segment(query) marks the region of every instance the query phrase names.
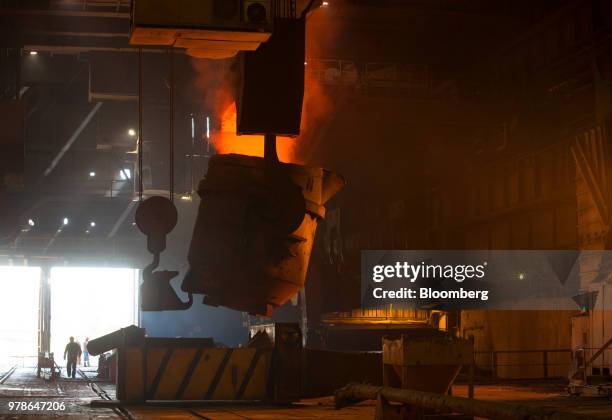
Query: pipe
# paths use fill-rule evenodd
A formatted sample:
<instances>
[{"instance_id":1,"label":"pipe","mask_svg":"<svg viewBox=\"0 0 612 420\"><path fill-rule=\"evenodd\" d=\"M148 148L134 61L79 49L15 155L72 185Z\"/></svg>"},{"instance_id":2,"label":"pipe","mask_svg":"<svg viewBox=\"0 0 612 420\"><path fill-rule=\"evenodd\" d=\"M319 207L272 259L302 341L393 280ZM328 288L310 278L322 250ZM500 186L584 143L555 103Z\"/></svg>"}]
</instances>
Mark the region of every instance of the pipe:
<instances>
[{"instance_id":1,"label":"pipe","mask_svg":"<svg viewBox=\"0 0 612 420\"><path fill-rule=\"evenodd\" d=\"M143 57L142 48L139 48L138 53L138 123L137 144L138 176L138 193L139 201L143 202L143 192L144 188L143 179Z\"/></svg>"},{"instance_id":2,"label":"pipe","mask_svg":"<svg viewBox=\"0 0 612 420\"><path fill-rule=\"evenodd\" d=\"M89 341L87 347L89 354L93 356L97 356L105 352L124 346L126 343L137 344L144 342L145 330L132 325L113 332Z\"/></svg>"},{"instance_id":3,"label":"pipe","mask_svg":"<svg viewBox=\"0 0 612 420\"><path fill-rule=\"evenodd\" d=\"M174 120L175 116L174 92L175 88L174 65L174 51L173 47L169 47L168 53L169 61L169 80L168 84L169 106L169 127L170 131L169 158L169 194L171 202L174 202L174 160L175 138Z\"/></svg>"},{"instance_id":4,"label":"pipe","mask_svg":"<svg viewBox=\"0 0 612 420\"><path fill-rule=\"evenodd\" d=\"M340 408L361 401L369 399L376 399L379 395L390 401L398 402L441 411L451 411L473 416L499 420L586 420L590 418L576 413L560 412L554 410L503 402L477 400L419 391L386 387L381 387L352 383L336 391L334 396L336 408Z\"/></svg>"}]
</instances>

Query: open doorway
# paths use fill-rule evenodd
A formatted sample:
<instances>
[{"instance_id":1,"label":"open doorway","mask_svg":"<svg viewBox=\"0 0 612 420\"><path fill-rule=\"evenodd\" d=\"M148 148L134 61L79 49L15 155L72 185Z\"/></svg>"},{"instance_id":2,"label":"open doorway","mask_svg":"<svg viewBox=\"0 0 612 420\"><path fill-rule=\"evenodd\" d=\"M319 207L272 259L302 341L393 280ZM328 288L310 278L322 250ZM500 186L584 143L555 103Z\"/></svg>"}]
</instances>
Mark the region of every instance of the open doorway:
<instances>
[{"instance_id":1,"label":"open doorway","mask_svg":"<svg viewBox=\"0 0 612 420\"><path fill-rule=\"evenodd\" d=\"M55 359L61 367L66 365L63 356L65 347L71 336L78 342L82 344L86 338L93 339L129 325L138 325L138 270L124 268L56 267L51 270L51 350L55 355ZM90 365L97 366L97 357L90 357Z\"/></svg>"},{"instance_id":2,"label":"open doorway","mask_svg":"<svg viewBox=\"0 0 612 420\"><path fill-rule=\"evenodd\" d=\"M3 299L0 308L0 374L15 365L22 366L35 366L38 352L38 319L39 303L40 267L28 267L0 266L0 295Z\"/></svg>"}]
</instances>

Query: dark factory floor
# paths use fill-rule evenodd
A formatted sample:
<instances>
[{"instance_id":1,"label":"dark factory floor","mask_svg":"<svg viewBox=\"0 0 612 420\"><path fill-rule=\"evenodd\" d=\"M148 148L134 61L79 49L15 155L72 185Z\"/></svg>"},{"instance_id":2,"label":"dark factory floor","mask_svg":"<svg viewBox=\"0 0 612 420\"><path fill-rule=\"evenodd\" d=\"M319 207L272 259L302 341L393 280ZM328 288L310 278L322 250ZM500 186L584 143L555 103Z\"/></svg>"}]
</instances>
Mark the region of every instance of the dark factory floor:
<instances>
[{"instance_id":1,"label":"dark factory floor","mask_svg":"<svg viewBox=\"0 0 612 420\"><path fill-rule=\"evenodd\" d=\"M564 383L558 382L528 383L523 382L521 383L476 385L475 390L475 398L480 400L497 401L523 405L565 414L567 418L586 418L594 420L612 419L612 401L606 397L588 397L568 396ZM468 397L468 386L453 386L453 396Z\"/></svg>"},{"instance_id":2,"label":"dark factory floor","mask_svg":"<svg viewBox=\"0 0 612 420\"><path fill-rule=\"evenodd\" d=\"M353 420L374 418L375 405L372 400L338 410L334 410L332 397L305 401L288 407L246 406L164 406L154 405L117 407L107 402L114 397L114 385L93 379L94 371L81 371L78 379L62 378L54 383L36 377L35 368L18 368L0 387L0 418L13 419L32 418L43 419L47 418L94 419L175 419L250 420L287 419L296 418ZM559 384L490 384L476 386L476 399L502 401L544 407L569 414L581 415L594 420L610 418L611 402L606 398L589 398L567 397ZM453 394L457 396L467 396L467 387L463 385L453 386Z\"/></svg>"},{"instance_id":3,"label":"dark factory floor","mask_svg":"<svg viewBox=\"0 0 612 420\"><path fill-rule=\"evenodd\" d=\"M80 370L80 378L74 379L62 378L55 382L48 382L36 376L35 368L19 368L0 387L0 419L19 419L33 417L37 419L53 418L88 419L198 419L221 420L241 420L250 419L257 420L302 418L352 420L374 418L374 402L366 402L339 410L333 409L333 400L329 398L318 400L307 400L287 408L255 406L173 407L145 406L130 406L123 408L91 406L89 402L114 398L114 385L107 382L102 382L92 379L94 373ZM34 405L33 410L10 409L12 403L39 404L37 410ZM50 403L51 407L45 406L43 411L43 403Z\"/></svg>"}]
</instances>

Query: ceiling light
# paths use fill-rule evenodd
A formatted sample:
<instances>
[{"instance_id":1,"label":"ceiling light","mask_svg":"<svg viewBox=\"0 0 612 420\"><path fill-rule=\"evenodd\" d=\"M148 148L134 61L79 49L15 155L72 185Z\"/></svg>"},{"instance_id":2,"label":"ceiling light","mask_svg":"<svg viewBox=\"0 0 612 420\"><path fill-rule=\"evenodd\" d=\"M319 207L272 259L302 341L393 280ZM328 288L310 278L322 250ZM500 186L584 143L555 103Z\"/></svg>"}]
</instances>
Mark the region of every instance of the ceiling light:
<instances>
[{"instance_id":1,"label":"ceiling light","mask_svg":"<svg viewBox=\"0 0 612 420\"><path fill-rule=\"evenodd\" d=\"M69 219L66 217L64 217L63 220L63 225L65 226L69 224Z\"/></svg>"},{"instance_id":2,"label":"ceiling light","mask_svg":"<svg viewBox=\"0 0 612 420\"><path fill-rule=\"evenodd\" d=\"M128 135L132 137L134 137L136 135L136 131L134 129L130 128L128 131Z\"/></svg>"},{"instance_id":3,"label":"ceiling light","mask_svg":"<svg viewBox=\"0 0 612 420\"><path fill-rule=\"evenodd\" d=\"M92 178L96 176L96 172L92 171L90 172L89 173L89 177Z\"/></svg>"},{"instance_id":4,"label":"ceiling light","mask_svg":"<svg viewBox=\"0 0 612 420\"><path fill-rule=\"evenodd\" d=\"M96 224L93 220L91 223L90 221L90 226L93 227L97 226L96 225Z\"/></svg>"},{"instance_id":5,"label":"ceiling light","mask_svg":"<svg viewBox=\"0 0 612 420\"><path fill-rule=\"evenodd\" d=\"M32 56L34 56L38 55L38 52L36 51L31 51L28 53Z\"/></svg>"},{"instance_id":6,"label":"ceiling light","mask_svg":"<svg viewBox=\"0 0 612 420\"><path fill-rule=\"evenodd\" d=\"M322 4L323 7L327 7L329 4L329 2L327 1L323 1Z\"/></svg>"},{"instance_id":7,"label":"ceiling light","mask_svg":"<svg viewBox=\"0 0 612 420\"><path fill-rule=\"evenodd\" d=\"M35 221L32 219L28 219L28 224L29 226L34 227L35 225Z\"/></svg>"}]
</instances>

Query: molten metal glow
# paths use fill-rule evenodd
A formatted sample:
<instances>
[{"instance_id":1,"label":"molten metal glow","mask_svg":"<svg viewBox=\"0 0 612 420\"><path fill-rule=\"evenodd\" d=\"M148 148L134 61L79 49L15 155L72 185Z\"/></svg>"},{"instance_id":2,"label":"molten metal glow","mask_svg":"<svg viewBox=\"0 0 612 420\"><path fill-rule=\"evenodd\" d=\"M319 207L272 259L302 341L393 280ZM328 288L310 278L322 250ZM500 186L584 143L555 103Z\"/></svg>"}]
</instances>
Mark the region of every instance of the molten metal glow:
<instances>
[{"instance_id":1,"label":"molten metal glow","mask_svg":"<svg viewBox=\"0 0 612 420\"><path fill-rule=\"evenodd\" d=\"M236 117L237 115L235 102L231 102L224 110L221 117L221 127L220 131L213 135L213 142L218 152L222 154L233 153L263 157L264 151L264 141L263 136L253 135L236 135ZM279 159L284 162L293 162L295 143L296 140L286 137L277 137L277 151Z\"/></svg>"},{"instance_id":2,"label":"molten metal glow","mask_svg":"<svg viewBox=\"0 0 612 420\"><path fill-rule=\"evenodd\" d=\"M221 127L216 132L214 125L207 118L206 133L201 139L207 144L213 143L218 153L235 153L259 156L263 156L264 144L263 136L236 136L236 109L234 92L237 78L234 67L235 60L209 60L193 59L192 63L197 74L196 87L205 94L205 112L214 112L214 120L221 119ZM333 101L328 89L324 87L316 77L311 77L308 71L310 58L303 61L307 69L301 127L301 134L296 138L277 138L278 157L281 161L302 164L311 163L323 144L327 140L325 133L338 105L338 94ZM338 34L342 33L342 29L336 21L326 25L327 31L316 31L313 26L333 22L327 13L312 13L307 21L306 46L307 57L321 57L326 55L326 48L334 44Z\"/></svg>"}]
</instances>

